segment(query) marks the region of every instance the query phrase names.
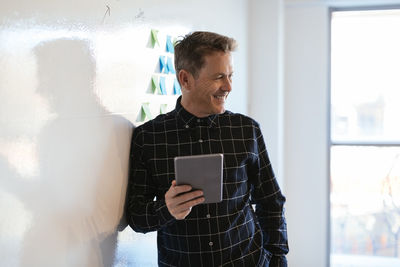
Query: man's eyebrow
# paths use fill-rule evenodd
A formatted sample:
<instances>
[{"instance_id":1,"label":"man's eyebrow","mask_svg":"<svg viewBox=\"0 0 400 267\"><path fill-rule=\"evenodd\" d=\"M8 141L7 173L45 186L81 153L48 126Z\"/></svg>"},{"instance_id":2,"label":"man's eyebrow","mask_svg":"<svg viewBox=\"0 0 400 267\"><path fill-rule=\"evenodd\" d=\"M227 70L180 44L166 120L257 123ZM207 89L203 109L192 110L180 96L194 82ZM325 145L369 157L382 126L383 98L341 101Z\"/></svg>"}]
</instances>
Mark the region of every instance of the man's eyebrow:
<instances>
[{"instance_id":1,"label":"man's eyebrow","mask_svg":"<svg viewBox=\"0 0 400 267\"><path fill-rule=\"evenodd\" d=\"M218 76L229 76L233 75L234 72L227 73L219 72L220 73L216 73L213 75L217 77Z\"/></svg>"}]
</instances>

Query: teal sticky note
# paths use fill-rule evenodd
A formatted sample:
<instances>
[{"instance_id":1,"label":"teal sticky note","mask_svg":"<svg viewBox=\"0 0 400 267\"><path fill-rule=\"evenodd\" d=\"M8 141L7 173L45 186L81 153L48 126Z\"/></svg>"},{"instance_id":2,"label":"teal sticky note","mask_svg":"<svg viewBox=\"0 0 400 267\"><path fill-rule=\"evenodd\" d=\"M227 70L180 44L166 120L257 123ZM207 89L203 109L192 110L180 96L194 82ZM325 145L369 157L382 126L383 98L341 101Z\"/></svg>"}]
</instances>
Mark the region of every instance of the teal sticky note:
<instances>
[{"instance_id":1,"label":"teal sticky note","mask_svg":"<svg viewBox=\"0 0 400 267\"><path fill-rule=\"evenodd\" d=\"M163 95L167 95L166 88L165 77L160 77L160 78L159 82L161 91Z\"/></svg>"},{"instance_id":2,"label":"teal sticky note","mask_svg":"<svg viewBox=\"0 0 400 267\"><path fill-rule=\"evenodd\" d=\"M174 82L174 88L173 86L174 90L174 95L180 95L181 93L181 88L179 83L175 77Z\"/></svg>"},{"instance_id":3,"label":"teal sticky note","mask_svg":"<svg viewBox=\"0 0 400 267\"><path fill-rule=\"evenodd\" d=\"M162 73L165 68L166 71L166 67L165 56L160 56L159 59L160 69L160 73Z\"/></svg>"},{"instance_id":4,"label":"teal sticky note","mask_svg":"<svg viewBox=\"0 0 400 267\"><path fill-rule=\"evenodd\" d=\"M167 62L166 66L167 64L168 73L176 74L175 73L174 67L172 63L172 59L171 57L167 57Z\"/></svg>"},{"instance_id":5,"label":"teal sticky note","mask_svg":"<svg viewBox=\"0 0 400 267\"><path fill-rule=\"evenodd\" d=\"M174 53L174 48L171 38L172 37L167 35L166 44L166 51L170 53Z\"/></svg>"}]
</instances>

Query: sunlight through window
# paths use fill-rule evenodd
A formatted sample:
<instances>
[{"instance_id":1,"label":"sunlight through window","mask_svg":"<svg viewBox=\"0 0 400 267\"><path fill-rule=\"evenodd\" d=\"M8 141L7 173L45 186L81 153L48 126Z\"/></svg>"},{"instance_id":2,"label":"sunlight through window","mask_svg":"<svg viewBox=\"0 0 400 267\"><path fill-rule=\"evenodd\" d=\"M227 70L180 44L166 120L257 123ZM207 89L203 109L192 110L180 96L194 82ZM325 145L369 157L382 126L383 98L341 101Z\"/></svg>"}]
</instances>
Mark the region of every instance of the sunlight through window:
<instances>
[{"instance_id":1,"label":"sunlight through window","mask_svg":"<svg viewBox=\"0 0 400 267\"><path fill-rule=\"evenodd\" d=\"M331 267L370 266L379 267L400 266L400 125L398 121L400 93L400 37L398 33L400 28L400 9L389 10L337 11L332 12L331 29L331 134L330 165L331 191L330 195L331 211Z\"/></svg>"}]
</instances>

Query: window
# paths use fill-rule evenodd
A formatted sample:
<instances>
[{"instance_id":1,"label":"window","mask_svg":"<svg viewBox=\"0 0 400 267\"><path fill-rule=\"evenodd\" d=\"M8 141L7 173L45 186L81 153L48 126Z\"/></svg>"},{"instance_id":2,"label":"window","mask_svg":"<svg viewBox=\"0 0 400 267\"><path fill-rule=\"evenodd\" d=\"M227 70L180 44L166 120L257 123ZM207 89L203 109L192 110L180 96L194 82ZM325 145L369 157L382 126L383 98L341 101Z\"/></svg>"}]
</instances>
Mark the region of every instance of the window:
<instances>
[{"instance_id":1,"label":"window","mask_svg":"<svg viewBox=\"0 0 400 267\"><path fill-rule=\"evenodd\" d=\"M382 9L380 10L336 10L332 12L331 21L331 132L330 165L331 190L330 194L331 234L331 253L330 261L332 267L369 266L379 267L400 266L400 33L400 9Z\"/></svg>"}]
</instances>

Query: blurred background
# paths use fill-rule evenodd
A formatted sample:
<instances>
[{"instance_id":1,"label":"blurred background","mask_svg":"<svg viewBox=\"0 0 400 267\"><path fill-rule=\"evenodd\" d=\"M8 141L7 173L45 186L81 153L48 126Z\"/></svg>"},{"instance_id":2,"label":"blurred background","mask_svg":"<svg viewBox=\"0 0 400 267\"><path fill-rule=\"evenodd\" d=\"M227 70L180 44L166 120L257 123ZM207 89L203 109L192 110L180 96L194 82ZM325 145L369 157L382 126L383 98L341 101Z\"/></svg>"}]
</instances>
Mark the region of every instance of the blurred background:
<instances>
[{"instance_id":1,"label":"blurred background","mask_svg":"<svg viewBox=\"0 0 400 267\"><path fill-rule=\"evenodd\" d=\"M106 0L63 1L59 0L15 1L3 0L0 17L0 266L157 266L156 233L138 234L127 227L123 217L131 133L135 126L173 109L181 90L175 80L172 43L178 38L194 30L214 31L235 38L240 44L234 58L233 90L229 97L227 109L254 117L261 125L270 157L281 187L287 199L286 210L290 251L288 258L289 266L376 267L400 266L400 127L398 121L400 94L400 34L400 1L378 0L229 0L214 1Z\"/></svg>"}]
</instances>

